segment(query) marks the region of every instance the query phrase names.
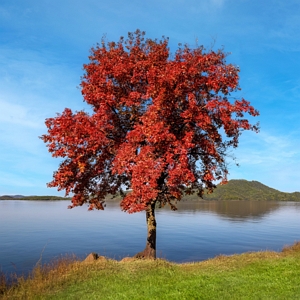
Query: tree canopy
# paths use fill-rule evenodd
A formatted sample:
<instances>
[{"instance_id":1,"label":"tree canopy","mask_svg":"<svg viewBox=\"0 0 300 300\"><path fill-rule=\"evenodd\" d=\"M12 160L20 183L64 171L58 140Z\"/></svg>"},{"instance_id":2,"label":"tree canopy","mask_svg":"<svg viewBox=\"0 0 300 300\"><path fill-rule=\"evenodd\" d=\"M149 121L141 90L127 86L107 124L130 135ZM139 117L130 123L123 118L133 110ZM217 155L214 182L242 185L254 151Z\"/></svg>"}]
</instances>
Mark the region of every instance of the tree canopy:
<instances>
[{"instance_id":1,"label":"tree canopy","mask_svg":"<svg viewBox=\"0 0 300 300\"><path fill-rule=\"evenodd\" d=\"M92 114L84 111L74 112L68 108L55 117L45 120L49 132L41 137L54 157L60 157L64 159L48 185L73 194L71 208L88 202L90 209L104 209L105 195L122 193L121 209L130 213L148 210L156 203L162 205L169 204L172 209L176 209L176 201L180 200L184 195L196 192L201 197L204 190L213 191L215 181L226 183L228 171L226 161L228 148L238 146L239 136L243 130L259 131L257 126L251 124L243 115L257 116L258 112L244 99L235 99L231 102L231 93L239 90L239 67L226 63L226 54L222 51L206 51L201 45L193 49L187 45L179 46L176 52L172 55L168 46L168 38L156 40L145 38L145 33L138 30L134 33L129 33L126 40L122 36L118 42L102 42L92 49L88 64L84 65L85 72L81 82L82 94L85 102L91 106ZM124 193L125 188L130 192Z\"/></svg>"}]
</instances>

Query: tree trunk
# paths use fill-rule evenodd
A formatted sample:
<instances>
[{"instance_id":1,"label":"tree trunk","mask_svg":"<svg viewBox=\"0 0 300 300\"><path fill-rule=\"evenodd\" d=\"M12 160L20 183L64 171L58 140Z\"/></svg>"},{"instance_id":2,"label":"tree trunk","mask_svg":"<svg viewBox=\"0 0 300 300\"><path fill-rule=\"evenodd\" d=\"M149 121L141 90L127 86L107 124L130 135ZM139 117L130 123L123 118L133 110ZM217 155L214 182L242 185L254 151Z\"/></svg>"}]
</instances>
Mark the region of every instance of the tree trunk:
<instances>
[{"instance_id":1,"label":"tree trunk","mask_svg":"<svg viewBox=\"0 0 300 300\"><path fill-rule=\"evenodd\" d=\"M140 258L144 259L145 258L152 259L156 259L156 229L155 208L155 202L154 202L150 204L149 204L146 210L146 214L147 232L147 240L145 249L141 252L137 253L134 257L136 258Z\"/></svg>"}]
</instances>

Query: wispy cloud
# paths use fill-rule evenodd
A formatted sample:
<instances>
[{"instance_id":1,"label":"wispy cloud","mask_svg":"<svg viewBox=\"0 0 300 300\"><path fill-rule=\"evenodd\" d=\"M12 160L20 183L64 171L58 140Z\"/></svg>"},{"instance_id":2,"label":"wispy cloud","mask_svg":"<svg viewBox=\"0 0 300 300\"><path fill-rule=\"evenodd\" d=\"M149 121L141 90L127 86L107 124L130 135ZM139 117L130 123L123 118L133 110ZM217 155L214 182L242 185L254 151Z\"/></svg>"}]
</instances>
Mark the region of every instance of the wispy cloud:
<instances>
[{"instance_id":1,"label":"wispy cloud","mask_svg":"<svg viewBox=\"0 0 300 300\"><path fill-rule=\"evenodd\" d=\"M37 128L41 126L41 124L32 120L36 117L30 113L29 109L24 106L12 103L9 103L1 99L0 100L0 108L1 106L0 115L0 123L4 123L1 125L6 128L10 126L13 124L22 126L23 128L26 127Z\"/></svg>"},{"instance_id":2,"label":"wispy cloud","mask_svg":"<svg viewBox=\"0 0 300 300\"><path fill-rule=\"evenodd\" d=\"M223 6L225 2L225 0L210 0L210 3L215 7L219 8Z\"/></svg>"},{"instance_id":3,"label":"wispy cloud","mask_svg":"<svg viewBox=\"0 0 300 300\"><path fill-rule=\"evenodd\" d=\"M289 132L287 135L272 135L264 131L263 131L256 135L248 133L241 137L240 147L234 152L240 167L237 168L232 164L230 168L230 178L242 178L261 181L266 184L273 187L277 187L278 190L291 192L295 191L295 186L292 182L300 182L300 131ZM296 189L300 191L300 185Z\"/></svg>"}]
</instances>

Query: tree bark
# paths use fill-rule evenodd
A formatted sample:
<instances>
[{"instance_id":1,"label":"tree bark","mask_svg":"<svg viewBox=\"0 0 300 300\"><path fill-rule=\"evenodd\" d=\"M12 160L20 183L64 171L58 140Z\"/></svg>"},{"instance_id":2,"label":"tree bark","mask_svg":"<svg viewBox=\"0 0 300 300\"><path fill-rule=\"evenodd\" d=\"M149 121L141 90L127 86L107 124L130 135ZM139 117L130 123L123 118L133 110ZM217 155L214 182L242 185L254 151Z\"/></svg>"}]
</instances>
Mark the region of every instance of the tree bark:
<instances>
[{"instance_id":1,"label":"tree bark","mask_svg":"<svg viewBox=\"0 0 300 300\"><path fill-rule=\"evenodd\" d=\"M140 258L145 259L145 258L150 259L156 259L156 229L155 208L155 202L156 204L155 200L153 203L149 204L146 210L146 214L147 232L147 238L146 245L145 249L141 252L137 253L134 257L136 258Z\"/></svg>"}]
</instances>

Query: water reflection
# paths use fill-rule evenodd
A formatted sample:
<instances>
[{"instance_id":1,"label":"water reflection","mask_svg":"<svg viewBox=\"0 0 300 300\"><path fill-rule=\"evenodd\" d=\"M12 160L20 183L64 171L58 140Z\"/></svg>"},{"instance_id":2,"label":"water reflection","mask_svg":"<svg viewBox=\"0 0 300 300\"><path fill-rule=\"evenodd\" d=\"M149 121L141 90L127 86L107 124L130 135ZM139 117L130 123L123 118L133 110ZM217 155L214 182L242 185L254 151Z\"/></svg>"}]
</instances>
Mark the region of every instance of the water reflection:
<instances>
[{"instance_id":1,"label":"water reflection","mask_svg":"<svg viewBox=\"0 0 300 300\"><path fill-rule=\"evenodd\" d=\"M272 201L233 201L213 201L202 200L198 201L182 201L177 204L178 213L196 213L201 211L204 212L211 212L216 214L225 219L232 221L236 221L241 222L246 221L250 219L254 220L259 219L271 213L280 208L280 206L283 203Z\"/></svg>"},{"instance_id":2,"label":"water reflection","mask_svg":"<svg viewBox=\"0 0 300 300\"><path fill-rule=\"evenodd\" d=\"M145 213L128 214L120 211L119 202L115 201L108 201L106 210L102 212L94 211L87 211L87 207L80 207L68 210L69 201L24 201L10 200L0 202L0 270L7 272L25 272L29 270L40 260L41 254L44 263L65 253L73 253L82 258L92 251L118 260L125 256L131 256L142 250L145 244L146 230ZM285 245L291 244L300 239L300 203L267 201L186 201L178 203L178 210L174 212L167 207L157 210L158 236L157 244L158 256L176 262L197 261L213 257L220 254L229 254L270 249L278 251Z\"/></svg>"}]
</instances>

